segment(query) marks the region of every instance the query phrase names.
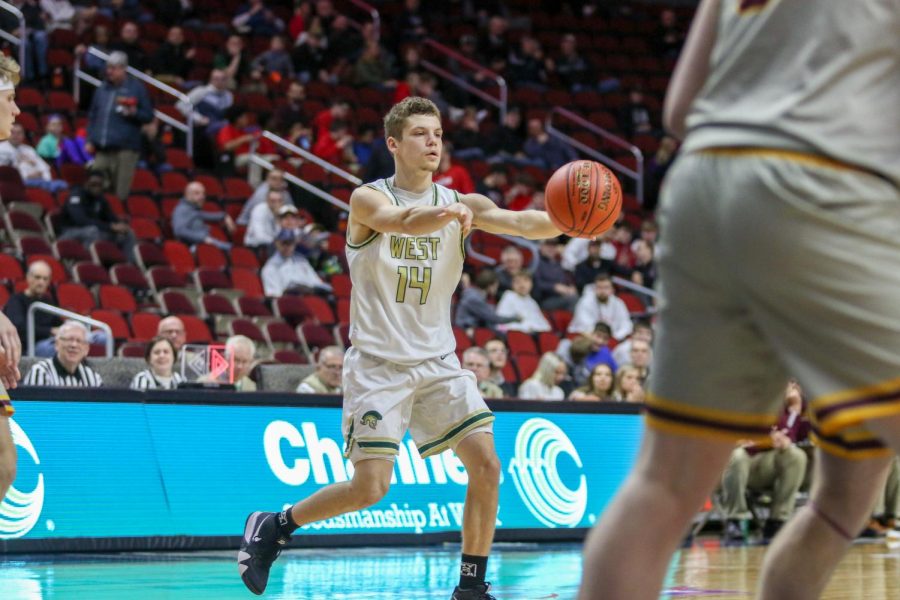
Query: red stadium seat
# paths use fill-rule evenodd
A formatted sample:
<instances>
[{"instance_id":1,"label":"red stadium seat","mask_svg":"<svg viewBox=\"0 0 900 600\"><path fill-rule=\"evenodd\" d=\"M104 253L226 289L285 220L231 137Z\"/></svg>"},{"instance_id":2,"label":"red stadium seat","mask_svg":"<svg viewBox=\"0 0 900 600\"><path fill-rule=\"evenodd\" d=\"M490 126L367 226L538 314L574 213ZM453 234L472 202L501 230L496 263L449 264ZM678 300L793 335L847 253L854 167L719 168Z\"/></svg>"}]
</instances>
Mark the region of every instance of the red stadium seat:
<instances>
[{"instance_id":1,"label":"red stadium seat","mask_svg":"<svg viewBox=\"0 0 900 600\"><path fill-rule=\"evenodd\" d=\"M310 295L302 296L302 301L304 302L312 317L320 324L328 326L336 323L335 315L329 303L321 297Z\"/></svg>"},{"instance_id":2,"label":"red stadium seat","mask_svg":"<svg viewBox=\"0 0 900 600\"><path fill-rule=\"evenodd\" d=\"M105 268L93 262L80 262L73 265L73 272L75 280L87 286L111 283L109 274Z\"/></svg>"},{"instance_id":3,"label":"red stadium seat","mask_svg":"<svg viewBox=\"0 0 900 600\"><path fill-rule=\"evenodd\" d=\"M202 295L201 300L204 311L209 315L239 315L233 304L224 296L218 294L210 293Z\"/></svg>"},{"instance_id":4,"label":"red stadium seat","mask_svg":"<svg viewBox=\"0 0 900 600\"><path fill-rule=\"evenodd\" d=\"M163 242L163 253L167 260L170 266L180 273L187 276L194 272L196 265L194 260L194 256L186 244L182 242L174 240L167 240Z\"/></svg>"},{"instance_id":5,"label":"red stadium seat","mask_svg":"<svg viewBox=\"0 0 900 600\"><path fill-rule=\"evenodd\" d=\"M232 268L243 268L255 270L259 270L261 266L255 253L251 250L245 247L238 246L234 246L229 250L230 261Z\"/></svg>"},{"instance_id":6,"label":"red stadium seat","mask_svg":"<svg viewBox=\"0 0 900 600\"><path fill-rule=\"evenodd\" d=\"M198 267L203 267L222 270L228 266L228 258L220 248L210 244L202 243L197 245L195 249L196 255L196 260Z\"/></svg>"},{"instance_id":7,"label":"red stadium seat","mask_svg":"<svg viewBox=\"0 0 900 600\"><path fill-rule=\"evenodd\" d=\"M58 240L53 243L53 252L59 260L72 263L77 262L93 261L93 257L80 241L73 239L65 239L63 240Z\"/></svg>"},{"instance_id":8,"label":"red stadium seat","mask_svg":"<svg viewBox=\"0 0 900 600\"><path fill-rule=\"evenodd\" d=\"M213 337L206 323L201 319L192 315L178 315L185 325L186 337L187 343L212 343Z\"/></svg>"},{"instance_id":9,"label":"red stadium seat","mask_svg":"<svg viewBox=\"0 0 900 600\"><path fill-rule=\"evenodd\" d=\"M232 321L229 325L231 335L244 335L258 344L267 344L266 337L256 324L252 320L240 318Z\"/></svg>"},{"instance_id":10,"label":"red stadium seat","mask_svg":"<svg viewBox=\"0 0 900 600\"><path fill-rule=\"evenodd\" d=\"M147 242L139 242L135 247L135 255L138 265L147 272L154 266L170 266L169 260L159 245Z\"/></svg>"},{"instance_id":11,"label":"red stadium seat","mask_svg":"<svg viewBox=\"0 0 900 600\"><path fill-rule=\"evenodd\" d=\"M111 284L99 285L98 294L100 308L119 311L126 314L134 313L137 309L137 302L131 291L127 288L119 285Z\"/></svg>"},{"instance_id":12,"label":"red stadium seat","mask_svg":"<svg viewBox=\"0 0 900 600\"><path fill-rule=\"evenodd\" d=\"M93 261L106 267L113 267L117 265L121 265L127 262L124 252L114 242L106 240L96 240L90 244L89 250Z\"/></svg>"},{"instance_id":13,"label":"red stadium seat","mask_svg":"<svg viewBox=\"0 0 900 600\"><path fill-rule=\"evenodd\" d=\"M223 270L214 268L201 267L194 272L194 280L198 289L202 291L209 291L215 289L226 289L231 287L231 283L228 276Z\"/></svg>"},{"instance_id":14,"label":"red stadium seat","mask_svg":"<svg viewBox=\"0 0 900 600\"><path fill-rule=\"evenodd\" d=\"M246 296L261 298L264 297L264 291L259 277L256 271L248 269L238 268L232 268L231 275L232 287L242 290Z\"/></svg>"},{"instance_id":15,"label":"red stadium seat","mask_svg":"<svg viewBox=\"0 0 900 600\"><path fill-rule=\"evenodd\" d=\"M90 314L91 318L107 323L112 329L112 335L115 340L120 341L127 340L132 336L126 321L118 311L113 311L102 309L95 309Z\"/></svg>"},{"instance_id":16,"label":"red stadium seat","mask_svg":"<svg viewBox=\"0 0 900 600\"><path fill-rule=\"evenodd\" d=\"M280 364L308 364L308 360L306 356L292 349L282 349L280 350L276 350L273 355L273 360Z\"/></svg>"},{"instance_id":17,"label":"red stadium seat","mask_svg":"<svg viewBox=\"0 0 900 600\"><path fill-rule=\"evenodd\" d=\"M313 315L309 306L301 297L293 295L286 295L275 299L272 303L274 314L295 325L312 317Z\"/></svg>"},{"instance_id":18,"label":"red stadium seat","mask_svg":"<svg viewBox=\"0 0 900 600\"><path fill-rule=\"evenodd\" d=\"M136 312L131 315L131 324L134 335L134 340L143 341L148 341L157 335L158 325L161 320L160 314L146 312Z\"/></svg>"},{"instance_id":19,"label":"red stadium seat","mask_svg":"<svg viewBox=\"0 0 900 600\"><path fill-rule=\"evenodd\" d=\"M111 267L110 274L113 283L130 289L140 294L144 294L150 290L150 284L141 269L134 265L125 263L126 264L115 264Z\"/></svg>"},{"instance_id":20,"label":"red stadium seat","mask_svg":"<svg viewBox=\"0 0 900 600\"><path fill-rule=\"evenodd\" d=\"M520 331L511 330L507 332L507 345L512 356L517 356L526 354L536 356L538 355L538 347L531 335Z\"/></svg>"},{"instance_id":21,"label":"red stadium seat","mask_svg":"<svg viewBox=\"0 0 900 600\"><path fill-rule=\"evenodd\" d=\"M286 345L290 347L300 346L300 340L294 328L287 323L276 321L265 324L265 334L269 344L273 347L283 347Z\"/></svg>"},{"instance_id":22,"label":"red stadium seat","mask_svg":"<svg viewBox=\"0 0 900 600\"><path fill-rule=\"evenodd\" d=\"M312 323L304 323L297 328L297 332L304 349L308 356L313 356L316 351L323 347L336 344L334 333L324 326Z\"/></svg>"},{"instance_id":23,"label":"red stadium seat","mask_svg":"<svg viewBox=\"0 0 900 600\"><path fill-rule=\"evenodd\" d=\"M59 284L56 289L57 302L59 307L74 312L81 314L88 314L97 307L93 296L89 290L82 284L68 282Z\"/></svg>"}]
</instances>

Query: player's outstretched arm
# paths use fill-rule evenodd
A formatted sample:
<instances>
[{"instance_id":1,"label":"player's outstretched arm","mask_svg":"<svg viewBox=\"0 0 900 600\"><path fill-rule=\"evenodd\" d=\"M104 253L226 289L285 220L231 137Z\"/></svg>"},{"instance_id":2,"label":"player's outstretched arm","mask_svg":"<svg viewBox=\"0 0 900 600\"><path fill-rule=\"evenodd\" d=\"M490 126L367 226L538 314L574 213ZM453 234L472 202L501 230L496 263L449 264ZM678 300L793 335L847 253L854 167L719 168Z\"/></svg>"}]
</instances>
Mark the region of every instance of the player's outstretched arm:
<instances>
[{"instance_id":1,"label":"player's outstretched arm","mask_svg":"<svg viewBox=\"0 0 900 600\"><path fill-rule=\"evenodd\" d=\"M470 208L474 216L473 227L492 233L499 234L517 235L529 239L545 239L559 236L562 232L554 226L545 212L536 210L512 211L499 208L495 203L485 196L478 194L467 194L460 197L462 203Z\"/></svg>"},{"instance_id":2,"label":"player's outstretched arm","mask_svg":"<svg viewBox=\"0 0 900 600\"><path fill-rule=\"evenodd\" d=\"M453 220L459 221L464 233L467 234L472 225L472 211L462 205L455 205L439 207L402 207L393 205L387 197L379 191L366 187L359 187L353 193L350 200L350 221L380 233L401 233L411 235L422 235L439 230Z\"/></svg>"},{"instance_id":3,"label":"player's outstretched arm","mask_svg":"<svg viewBox=\"0 0 900 600\"><path fill-rule=\"evenodd\" d=\"M686 118L690 108L708 77L710 59L716 36L716 29L719 11L719 0L703 0L697 12L681 55L669 85L664 103L663 119L665 128L680 139L686 135Z\"/></svg>"},{"instance_id":4,"label":"player's outstretched arm","mask_svg":"<svg viewBox=\"0 0 900 600\"><path fill-rule=\"evenodd\" d=\"M17 330L5 314L0 313L0 382L8 389L15 388L20 377L18 366L21 356L21 344Z\"/></svg>"}]
</instances>

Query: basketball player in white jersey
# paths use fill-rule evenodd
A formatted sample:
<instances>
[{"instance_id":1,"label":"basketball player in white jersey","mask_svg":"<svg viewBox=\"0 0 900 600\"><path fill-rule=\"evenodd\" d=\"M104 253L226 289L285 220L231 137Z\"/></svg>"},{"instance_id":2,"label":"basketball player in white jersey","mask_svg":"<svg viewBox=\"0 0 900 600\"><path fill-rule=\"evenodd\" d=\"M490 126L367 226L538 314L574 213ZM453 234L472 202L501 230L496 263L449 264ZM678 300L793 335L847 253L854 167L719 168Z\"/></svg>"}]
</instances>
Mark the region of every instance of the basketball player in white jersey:
<instances>
[{"instance_id":1,"label":"basketball player in white jersey","mask_svg":"<svg viewBox=\"0 0 900 600\"><path fill-rule=\"evenodd\" d=\"M766 556L757 598L800 600L819 597L834 569L867 518L893 452L900 451L900 199L900 0L702 0L664 105L666 127L685 138L680 157L667 176L660 208L661 241L657 254L661 294L659 332L646 408L647 428L636 466L586 543L581 600L657 599L671 557L695 513L715 486L738 438L768 439L777 411L778 393L793 374L811 394L810 412L818 445L812 500L778 533Z\"/></svg>"},{"instance_id":2,"label":"basketball player in white jersey","mask_svg":"<svg viewBox=\"0 0 900 600\"><path fill-rule=\"evenodd\" d=\"M248 518L238 560L242 579L252 593L264 592L270 568L281 546L299 526L370 506L387 494L400 441L408 429L423 458L451 448L465 466L469 477L463 521L460 581L451 598L491 600L484 577L496 520L500 466L494 447L491 424L494 418L481 397L474 374L462 369L455 353L449 302L462 274L465 237L473 227L494 233L517 235L532 239L554 237L560 234L543 211L504 211L483 195L462 195L432 182L442 152L442 129L439 110L427 99L411 96L393 107L384 120L387 145L395 160L395 176L359 187L352 195L347 237L347 255L352 283L350 340L343 371L344 393L343 426L347 456L354 462L353 480L326 487L281 513L252 513Z\"/></svg>"},{"instance_id":3,"label":"basketball player in white jersey","mask_svg":"<svg viewBox=\"0 0 900 600\"><path fill-rule=\"evenodd\" d=\"M6 390L15 388L20 377L18 369L18 365L21 354L21 344L16 330L5 314L0 313L0 500L1 502L15 477L16 467L16 453L8 420L14 412ZM19 65L10 58L0 55L0 141L8 139L11 133L11 127L20 111L15 102L15 87L19 80Z\"/></svg>"}]
</instances>

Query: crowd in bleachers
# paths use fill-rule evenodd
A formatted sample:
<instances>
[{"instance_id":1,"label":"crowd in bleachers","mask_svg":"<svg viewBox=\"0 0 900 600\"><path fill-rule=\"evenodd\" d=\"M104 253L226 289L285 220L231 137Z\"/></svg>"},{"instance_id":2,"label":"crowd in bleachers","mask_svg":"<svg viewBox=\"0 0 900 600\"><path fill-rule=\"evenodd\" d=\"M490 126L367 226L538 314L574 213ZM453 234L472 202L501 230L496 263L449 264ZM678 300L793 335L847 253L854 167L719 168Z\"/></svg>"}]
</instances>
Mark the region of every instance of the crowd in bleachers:
<instances>
[{"instance_id":1,"label":"crowd in bleachers","mask_svg":"<svg viewBox=\"0 0 900 600\"><path fill-rule=\"evenodd\" d=\"M672 9L600 6L574 1L550 13L525 2L451 3L436 20L431 5L414 0L379 3L380 28L350 7L325 0L287 4L255 0L240 6L235 2L84 2L19 0L28 24L26 80L18 95L22 126L0 148L0 191L6 211L5 283L0 301L12 296L20 310L39 299L109 324L118 356L150 359L159 321L177 314L190 342L205 343L241 335L255 343L258 361L316 364L321 347L346 347L350 285L342 255L344 214L286 185L284 172L292 173L346 201L352 188L315 165L283 154L258 134L264 128L367 180L391 174L393 165L382 139L380 117L391 104L413 93L433 99L444 113L447 149L435 181L464 193L478 190L511 210L543 206L542 184L553 169L576 156L575 150L548 133L544 119L552 106L573 107L594 123L630 140L648 154L651 191L675 150L659 131L660 95L684 35ZM655 230L648 219L654 198L639 205L627 181L624 219L599 242L552 240L542 243L535 263L530 251L483 232L472 236L472 249L500 263L496 268L470 256L455 310L458 350L485 348L491 364L490 380L508 396L565 399L578 387L576 398L640 400L640 393L592 384L602 360L616 380L620 365L633 363L630 353L611 359L614 344L629 341L633 318L652 314L652 298L613 285L605 275L614 275L652 288ZM505 119L469 93L435 77L426 60L492 93L492 71L505 77L511 92ZM128 65L186 92L190 102L177 102L125 73ZM153 117L152 108L194 123L194 147L186 153L184 136ZM82 84L80 103L68 92L74 61L104 81L98 89ZM44 315L37 333L38 354L53 355L59 321ZM262 182L247 183L250 147L276 164ZM565 130L581 142L605 150L628 166L633 161L588 132ZM105 341L101 332L89 333L86 354L100 355ZM41 290L28 280L47 271L51 281ZM91 45L110 55L106 61L86 51ZM434 50L440 43L459 53L446 56ZM504 359L484 344L504 344Z\"/></svg>"}]
</instances>

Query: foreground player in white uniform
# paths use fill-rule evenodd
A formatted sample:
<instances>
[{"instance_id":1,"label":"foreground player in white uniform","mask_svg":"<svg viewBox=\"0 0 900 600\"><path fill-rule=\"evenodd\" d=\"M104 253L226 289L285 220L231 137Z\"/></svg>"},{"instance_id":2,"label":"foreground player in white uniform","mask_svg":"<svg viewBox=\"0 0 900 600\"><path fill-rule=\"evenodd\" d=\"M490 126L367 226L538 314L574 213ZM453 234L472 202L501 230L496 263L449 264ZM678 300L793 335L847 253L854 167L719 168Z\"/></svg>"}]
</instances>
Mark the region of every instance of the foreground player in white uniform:
<instances>
[{"instance_id":1,"label":"foreground player in white uniform","mask_svg":"<svg viewBox=\"0 0 900 600\"><path fill-rule=\"evenodd\" d=\"M812 498L777 535L766 556L757 597L767 600L802 600L820 597L833 570L866 520L894 451L900 451L900 284L896 262L900 252L900 0L703 0L665 102L666 126L678 135L687 134L680 158L668 173L660 208L661 241L657 255L662 309L646 410L648 428L636 466L587 542L581 600L657 599L670 558L694 514L716 484L738 438L767 439L778 410L778 394L792 374L811 395L810 410L818 446Z\"/></svg>"},{"instance_id":2,"label":"foreground player in white uniform","mask_svg":"<svg viewBox=\"0 0 900 600\"><path fill-rule=\"evenodd\" d=\"M0 500L1 502L15 477L16 467L16 453L8 420L14 412L6 389L15 389L19 376L18 365L21 354L21 344L16 329L5 315L0 312ZM19 81L19 65L13 60L0 54L0 141L9 139L12 125L20 111L15 102L15 86Z\"/></svg>"},{"instance_id":3,"label":"foreground player in white uniform","mask_svg":"<svg viewBox=\"0 0 900 600\"><path fill-rule=\"evenodd\" d=\"M266 587L270 567L284 543L299 526L370 506L387 494L400 442L408 428L423 457L451 448L466 467L469 477L463 520L460 584L453 592L452 599L491 599L484 576L495 527L500 469L492 434L493 416L482 399L473 373L460 369L451 326L450 299L460 279L464 258L464 239L472 228L536 239L560 235L543 211L504 211L483 195L460 195L431 181L442 152L442 128L438 108L428 99L410 97L395 105L384 119L387 145L395 159L396 175L358 188L352 195L347 237L347 254L352 282L350 337L353 345L346 354L343 373L344 391L343 425L347 456L354 462L353 480L326 487L282 513L255 512L248 517L238 560L243 581L252 592L260 595Z\"/></svg>"}]
</instances>

